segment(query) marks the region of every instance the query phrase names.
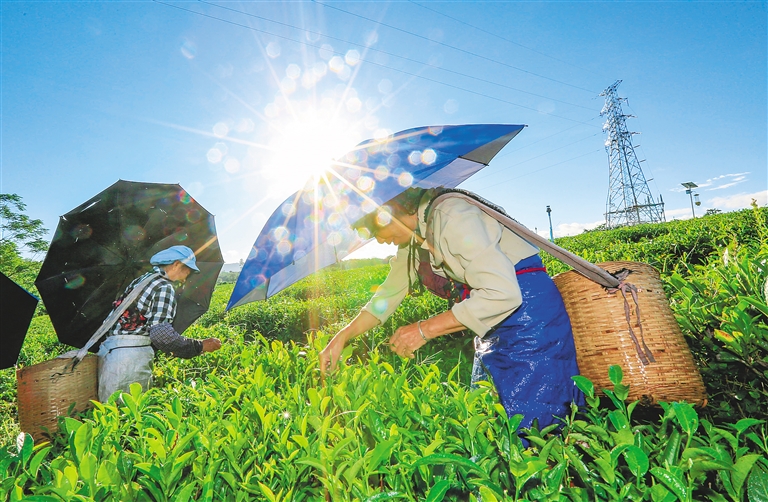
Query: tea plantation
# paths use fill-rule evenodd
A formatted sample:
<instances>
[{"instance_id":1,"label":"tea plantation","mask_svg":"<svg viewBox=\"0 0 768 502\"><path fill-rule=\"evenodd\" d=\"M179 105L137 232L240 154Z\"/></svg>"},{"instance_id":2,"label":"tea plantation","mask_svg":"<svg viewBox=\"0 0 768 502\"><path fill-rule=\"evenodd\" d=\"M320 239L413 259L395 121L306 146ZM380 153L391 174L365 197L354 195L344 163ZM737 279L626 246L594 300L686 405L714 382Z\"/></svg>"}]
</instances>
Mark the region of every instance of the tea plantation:
<instances>
[{"instance_id":1,"label":"tea plantation","mask_svg":"<svg viewBox=\"0 0 768 502\"><path fill-rule=\"evenodd\" d=\"M187 361L157 356L155 363L156 387L143 394L139 388L76 416L61 418L60 431L51 440L34 444L29 435L18 434L14 370L0 371L0 500L61 501L171 501L208 500L242 501L525 500L768 501L768 308L765 289L768 276L768 208L754 209L680 221L583 234L558 240L558 244L594 262L622 260L646 262L660 270L672 307L708 388L709 404L704 409L676 402L649 409L627 401L620 367L606 368L614 387L599 398L589 380L577 377L577 383L588 397L586 406L563 418L562 432L534 429L522 431L530 446L524 447L516 430L521 417L507 417L487 384L473 390L469 385L472 349L469 336L444 337L423 347L414 361L398 358L383 345L396 326L441 312L446 304L429 294L407 299L389 322L347 347L340 370L322 382L316 356L335 331L351 319L387 274L388 265L324 271L265 301L223 312L233 284L217 285L211 309L184 334L199 338L215 336L225 341L220 351ZM19 363L28 366L65 352L42 309L32 323ZM567 267L544 256L551 275Z\"/></svg>"}]
</instances>

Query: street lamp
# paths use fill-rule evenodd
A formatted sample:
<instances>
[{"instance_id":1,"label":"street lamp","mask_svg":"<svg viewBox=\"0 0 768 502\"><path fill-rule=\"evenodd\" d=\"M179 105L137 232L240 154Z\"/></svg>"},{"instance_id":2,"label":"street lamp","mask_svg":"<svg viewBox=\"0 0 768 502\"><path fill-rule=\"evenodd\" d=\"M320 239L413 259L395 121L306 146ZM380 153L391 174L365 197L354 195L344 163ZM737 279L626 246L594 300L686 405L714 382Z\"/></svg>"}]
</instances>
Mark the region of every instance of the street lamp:
<instances>
[{"instance_id":1,"label":"street lamp","mask_svg":"<svg viewBox=\"0 0 768 502\"><path fill-rule=\"evenodd\" d=\"M546 206L546 211L548 214L549 221L550 235L550 242L554 242L552 226L551 213L551 209L549 205Z\"/></svg>"},{"instance_id":2,"label":"street lamp","mask_svg":"<svg viewBox=\"0 0 768 502\"><path fill-rule=\"evenodd\" d=\"M685 193L689 195L691 202L691 206L693 218L695 218L694 202L693 195L693 189L699 186L692 182L681 183L686 189ZM697 205L700 205L700 201L698 201L698 194L696 194L697 201Z\"/></svg>"}]
</instances>

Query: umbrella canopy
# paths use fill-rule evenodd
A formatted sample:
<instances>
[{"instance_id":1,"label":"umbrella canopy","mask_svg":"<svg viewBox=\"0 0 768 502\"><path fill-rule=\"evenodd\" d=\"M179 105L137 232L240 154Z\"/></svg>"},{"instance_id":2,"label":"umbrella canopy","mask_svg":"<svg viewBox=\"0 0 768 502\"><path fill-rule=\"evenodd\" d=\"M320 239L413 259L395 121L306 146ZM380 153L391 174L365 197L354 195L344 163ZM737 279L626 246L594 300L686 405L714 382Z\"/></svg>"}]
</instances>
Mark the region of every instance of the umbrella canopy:
<instances>
[{"instance_id":1,"label":"umbrella canopy","mask_svg":"<svg viewBox=\"0 0 768 502\"><path fill-rule=\"evenodd\" d=\"M0 350L0 369L5 369L15 365L36 307L39 300L5 275L0 272L0 326L2 326L2 350Z\"/></svg>"},{"instance_id":2,"label":"umbrella canopy","mask_svg":"<svg viewBox=\"0 0 768 502\"><path fill-rule=\"evenodd\" d=\"M35 283L61 342L81 348L112 310L112 303L133 279L152 268L148 260L155 253L174 245L186 245L195 252L200 274L191 274L177 295L177 312L173 327L181 333L208 309L213 289L223 262L215 229L214 217L177 184L140 183L120 180L91 199L61 217L50 247Z\"/></svg>"},{"instance_id":3,"label":"umbrella canopy","mask_svg":"<svg viewBox=\"0 0 768 502\"><path fill-rule=\"evenodd\" d=\"M411 187L428 188L442 187L453 188L487 165L496 154L523 129L524 125L462 125L423 127L402 131L384 140L370 140L363 142L317 177L309 180L303 189L287 198L270 217L257 239L243 267L226 309L267 298L317 270L337 262L367 242L352 229L350 224Z\"/></svg>"}]
</instances>

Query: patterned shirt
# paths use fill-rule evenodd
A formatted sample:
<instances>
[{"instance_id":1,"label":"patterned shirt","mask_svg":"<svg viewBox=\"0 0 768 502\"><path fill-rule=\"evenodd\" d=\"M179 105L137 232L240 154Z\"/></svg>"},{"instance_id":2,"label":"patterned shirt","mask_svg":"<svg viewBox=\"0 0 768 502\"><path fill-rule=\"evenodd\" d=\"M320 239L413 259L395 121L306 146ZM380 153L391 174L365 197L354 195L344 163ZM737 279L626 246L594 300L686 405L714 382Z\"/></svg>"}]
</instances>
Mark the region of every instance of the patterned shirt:
<instances>
[{"instance_id":1,"label":"patterned shirt","mask_svg":"<svg viewBox=\"0 0 768 502\"><path fill-rule=\"evenodd\" d=\"M110 335L148 335L150 326L165 323L172 323L176 313L176 303L174 285L165 275L163 270L155 266L154 269L132 281L126 289L123 297L132 291L134 287L151 274L156 273L162 274L148 285L129 309L135 309L146 318L146 322L132 330L126 329L118 321L112 329Z\"/></svg>"},{"instance_id":2,"label":"patterned shirt","mask_svg":"<svg viewBox=\"0 0 768 502\"><path fill-rule=\"evenodd\" d=\"M112 329L109 335L143 335L150 336L153 348L181 358L190 358L199 355L202 351L202 341L185 337L176 332L172 325L176 312L176 299L173 284L167 277L162 269L154 266L154 269L131 282L123 294L123 298L129 294L135 286L155 272L162 275L149 283L139 297L128 309L142 315L145 321L136 324L135 329L128 329L119 320Z\"/></svg>"}]
</instances>

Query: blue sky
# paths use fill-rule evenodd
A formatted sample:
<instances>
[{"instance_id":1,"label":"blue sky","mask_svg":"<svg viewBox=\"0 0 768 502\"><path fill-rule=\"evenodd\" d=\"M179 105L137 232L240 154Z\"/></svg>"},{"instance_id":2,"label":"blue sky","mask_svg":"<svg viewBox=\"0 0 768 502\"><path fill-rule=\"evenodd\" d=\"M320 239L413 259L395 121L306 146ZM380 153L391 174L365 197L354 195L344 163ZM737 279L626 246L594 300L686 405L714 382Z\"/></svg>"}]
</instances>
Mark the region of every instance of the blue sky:
<instances>
[{"instance_id":1,"label":"blue sky","mask_svg":"<svg viewBox=\"0 0 768 502\"><path fill-rule=\"evenodd\" d=\"M768 204L766 2L452 2L430 1L366 2L120 2L18 2L2 1L1 191L22 195L29 216L42 219L52 235L60 216L120 179L180 184L215 216L225 261L244 259L269 214L329 158L339 156L364 139L417 126L472 123L528 124L489 166L462 185L499 204L525 225L548 235L546 206L550 204L555 236L573 234L603 222L608 186L608 158L603 145L600 92L619 78L630 130L642 133L633 137L652 194L665 200L667 219L691 217L690 201L680 183L697 182L702 203L696 214L711 208L729 211L748 207L753 198ZM393 249L370 244L354 256L391 254Z\"/></svg>"}]
</instances>

